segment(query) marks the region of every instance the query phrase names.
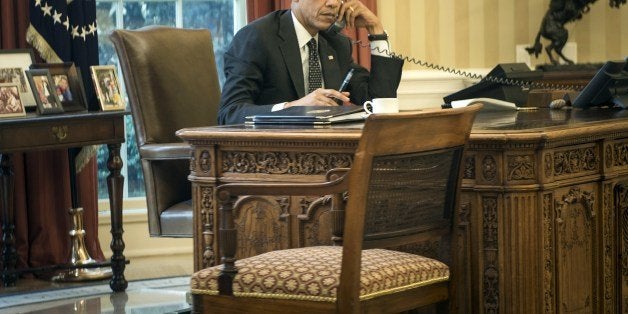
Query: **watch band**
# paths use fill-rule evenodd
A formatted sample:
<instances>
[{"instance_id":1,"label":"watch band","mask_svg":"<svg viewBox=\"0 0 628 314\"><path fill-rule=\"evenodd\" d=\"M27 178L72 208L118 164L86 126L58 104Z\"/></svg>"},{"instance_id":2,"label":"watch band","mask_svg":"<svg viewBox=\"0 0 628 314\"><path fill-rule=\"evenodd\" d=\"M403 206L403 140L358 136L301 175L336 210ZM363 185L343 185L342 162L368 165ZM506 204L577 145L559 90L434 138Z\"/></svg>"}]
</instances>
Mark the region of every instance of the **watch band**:
<instances>
[{"instance_id":1,"label":"watch band","mask_svg":"<svg viewBox=\"0 0 628 314\"><path fill-rule=\"evenodd\" d=\"M385 30L384 33L380 34L368 34L368 40L371 41L384 40L388 40L388 35Z\"/></svg>"}]
</instances>

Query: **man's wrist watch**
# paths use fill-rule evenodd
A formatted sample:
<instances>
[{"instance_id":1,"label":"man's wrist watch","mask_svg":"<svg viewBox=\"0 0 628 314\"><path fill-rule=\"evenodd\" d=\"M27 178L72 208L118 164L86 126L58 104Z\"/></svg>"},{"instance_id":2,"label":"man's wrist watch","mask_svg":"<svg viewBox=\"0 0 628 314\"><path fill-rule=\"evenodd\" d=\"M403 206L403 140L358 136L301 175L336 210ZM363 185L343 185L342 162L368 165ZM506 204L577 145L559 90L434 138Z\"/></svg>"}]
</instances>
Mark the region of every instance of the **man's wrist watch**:
<instances>
[{"instance_id":1,"label":"man's wrist watch","mask_svg":"<svg viewBox=\"0 0 628 314\"><path fill-rule=\"evenodd\" d=\"M370 41L387 40L388 40L388 35L385 30L382 34L368 34L368 40Z\"/></svg>"}]
</instances>

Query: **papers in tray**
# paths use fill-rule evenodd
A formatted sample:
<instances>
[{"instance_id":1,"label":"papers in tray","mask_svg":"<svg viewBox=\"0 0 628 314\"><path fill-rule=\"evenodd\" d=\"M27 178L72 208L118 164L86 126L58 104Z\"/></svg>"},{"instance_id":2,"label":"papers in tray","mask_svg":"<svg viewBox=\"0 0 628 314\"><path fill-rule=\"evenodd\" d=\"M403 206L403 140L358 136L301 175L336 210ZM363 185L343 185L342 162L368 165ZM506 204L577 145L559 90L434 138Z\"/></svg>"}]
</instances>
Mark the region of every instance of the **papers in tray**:
<instances>
[{"instance_id":1,"label":"papers in tray","mask_svg":"<svg viewBox=\"0 0 628 314\"><path fill-rule=\"evenodd\" d=\"M355 106L296 106L273 112L258 115L248 116L245 119L245 123L250 125L273 124L287 124L310 125L325 125L344 122L355 121L363 121L368 115L361 106Z\"/></svg>"},{"instance_id":2,"label":"papers in tray","mask_svg":"<svg viewBox=\"0 0 628 314\"><path fill-rule=\"evenodd\" d=\"M473 99L468 99L453 101L451 101L451 108L458 108L465 107L471 104L475 103L480 102L484 104L482 110L487 111L498 111L502 110L511 111L519 110L515 103L510 102L497 99L489 98L471 98Z\"/></svg>"}]
</instances>

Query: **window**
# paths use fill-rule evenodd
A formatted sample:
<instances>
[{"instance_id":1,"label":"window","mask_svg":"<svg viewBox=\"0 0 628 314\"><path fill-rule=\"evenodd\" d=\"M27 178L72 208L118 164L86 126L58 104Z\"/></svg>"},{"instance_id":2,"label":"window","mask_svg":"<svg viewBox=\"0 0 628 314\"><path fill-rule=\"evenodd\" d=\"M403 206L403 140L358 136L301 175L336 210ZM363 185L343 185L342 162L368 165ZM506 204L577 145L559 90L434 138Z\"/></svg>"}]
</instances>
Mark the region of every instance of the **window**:
<instances>
[{"instance_id":1,"label":"window","mask_svg":"<svg viewBox=\"0 0 628 314\"><path fill-rule=\"evenodd\" d=\"M208 28L212 32L217 66L220 78L221 87L224 81L223 66L223 56L236 30L246 24L245 0L148 0L144 1L132 0L97 0L97 16L99 48L99 60L101 65L108 64L118 65L118 59L109 36L114 29L135 29L150 25L162 25L186 28ZM126 135L126 142L121 149L121 154L124 164L122 172L125 178L125 185L124 198L145 196L142 171L131 117L127 116L125 123ZM99 199L108 198L106 178L109 173L106 165L108 154L107 146L101 146L98 152L98 167Z\"/></svg>"}]
</instances>

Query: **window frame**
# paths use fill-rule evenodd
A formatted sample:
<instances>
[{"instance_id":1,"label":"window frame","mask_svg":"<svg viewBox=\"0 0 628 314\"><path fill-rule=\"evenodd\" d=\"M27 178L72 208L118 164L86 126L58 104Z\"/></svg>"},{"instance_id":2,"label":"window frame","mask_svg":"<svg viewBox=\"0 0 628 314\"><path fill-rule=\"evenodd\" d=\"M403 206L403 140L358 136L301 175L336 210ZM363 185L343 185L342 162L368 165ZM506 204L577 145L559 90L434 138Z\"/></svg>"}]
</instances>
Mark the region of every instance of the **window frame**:
<instances>
[{"instance_id":1,"label":"window frame","mask_svg":"<svg viewBox=\"0 0 628 314\"><path fill-rule=\"evenodd\" d=\"M117 4L115 18L115 29L124 29L124 3L139 3L162 2L166 3L170 2L175 4L175 27L179 28L183 28L184 15L183 8L185 2L189 3L194 2L210 2L214 0L96 0L97 4L102 3L108 3ZM145 196L137 197L129 197L128 171L127 142L123 143L120 151L123 164L123 168L120 173L124 176L123 208L131 210L136 209L146 209L146 203ZM246 16L246 0L233 0L233 28L234 34L247 23ZM108 197L98 198L99 212L107 212L109 206ZM124 89L124 97L127 98L128 105L128 97ZM122 72L118 64L118 73Z\"/></svg>"}]
</instances>

